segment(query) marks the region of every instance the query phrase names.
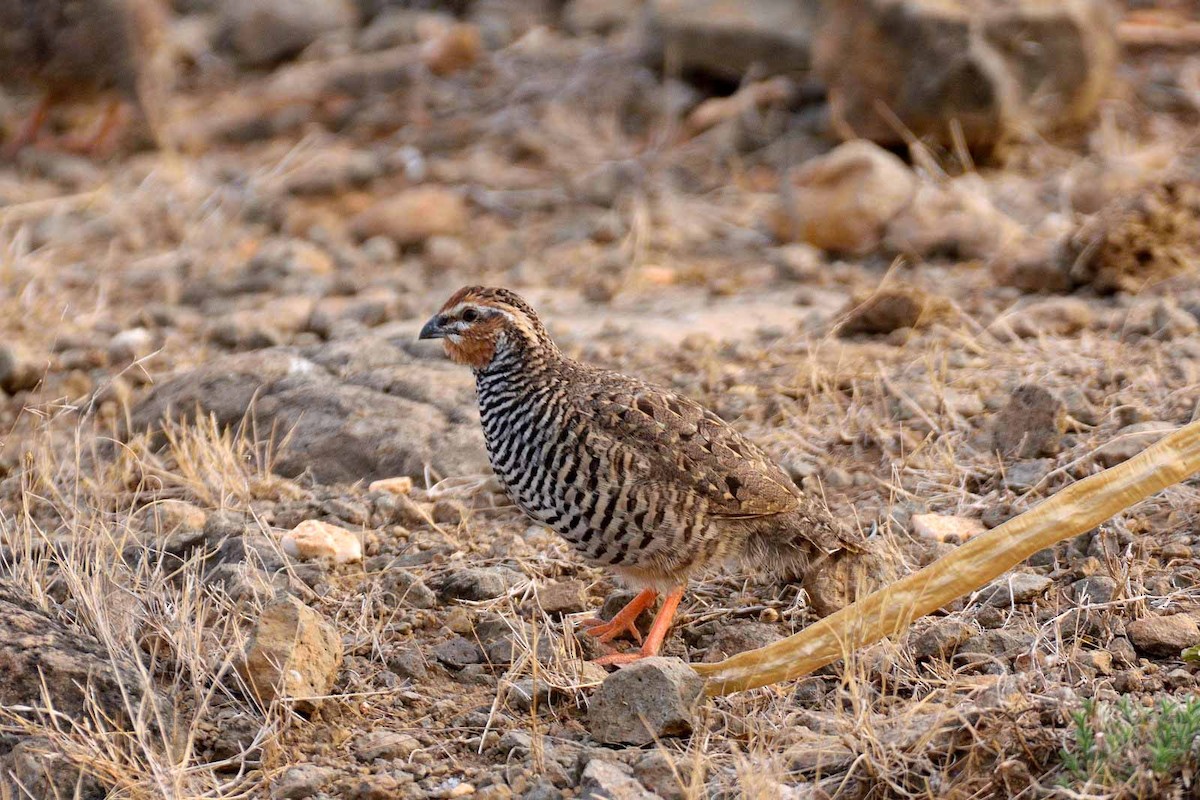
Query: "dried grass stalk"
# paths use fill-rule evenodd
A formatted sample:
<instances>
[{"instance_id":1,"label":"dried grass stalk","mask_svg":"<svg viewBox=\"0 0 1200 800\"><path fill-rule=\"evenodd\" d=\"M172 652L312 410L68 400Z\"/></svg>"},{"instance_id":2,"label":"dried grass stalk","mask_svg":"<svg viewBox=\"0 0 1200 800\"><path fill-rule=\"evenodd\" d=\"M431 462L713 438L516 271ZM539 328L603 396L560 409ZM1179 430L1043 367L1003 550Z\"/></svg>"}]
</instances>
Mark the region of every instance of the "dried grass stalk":
<instances>
[{"instance_id":1,"label":"dried grass stalk","mask_svg":"<svg viewBox=\"0 0 1200 800\"><path fill-rule=\"evenodd\" d=\"M1169 435L1130 460L1067 487L1034 508L972 540L915 573L872 594L792 636L765 647L742 653L715 664L692 665L705 680L709 695L728 694L800 676L842 658L855 649L901 632L916 618L933 611L989 583L1036 552L1092 528L1147 497L1200 471L1200 422L1194 422Z\"/></svg>"}]
</instances>

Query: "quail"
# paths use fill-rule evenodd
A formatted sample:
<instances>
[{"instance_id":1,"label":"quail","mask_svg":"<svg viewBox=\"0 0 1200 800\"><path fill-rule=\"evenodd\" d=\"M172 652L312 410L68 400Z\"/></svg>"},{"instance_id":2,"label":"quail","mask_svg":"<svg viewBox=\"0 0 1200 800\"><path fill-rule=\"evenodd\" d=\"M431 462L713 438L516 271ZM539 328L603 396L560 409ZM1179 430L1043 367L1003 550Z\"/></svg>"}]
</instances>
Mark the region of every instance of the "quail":
<instances>
[{"instance_id":1,"label":"quail","mask_svg":"<svg viewBox=\"0 0 1200 800\"><path fill-rule=\"evenodd\" d=\"M101 125L84 147L94 153L107 146L120 117L122 101L131 104L140 122L157 142L161 133L161 109L171 72L165 45L167 16L162 0L0 0L0 80L7 89L42 92L40 103L21 129L5 145L9 157L35 140L52 106L61 102L110 95Z\"/></svg>"},{"instance_id":2,"label":"quail","mask_svg":"<svg viewBox=\"0 0 1200 800\"><path fill-rule=\"evenodd\" d=\"M624 664L659 652L690 577L729 564L799 576L811 595L830 598L828 582L841 573L839 560L868 551L867 543L814 498L803 493L765 453L717 415L684 396L628 376L573 360L560 351L529 304L508 289L471 286L458 290L421 329L419 339L442 339L449 358L474 370L480 416L492 468L513 501L526 515L561 534L586 561L607 567L640 593L608 622L594 620L587 631L605 643L626 632L642 643L637 652L604 656L598 663ZM664 600L644 640L634 624L640 613L653 605L662 592ZM837 606L817 609L827 614Z\"/></svg>"}]
</instances>

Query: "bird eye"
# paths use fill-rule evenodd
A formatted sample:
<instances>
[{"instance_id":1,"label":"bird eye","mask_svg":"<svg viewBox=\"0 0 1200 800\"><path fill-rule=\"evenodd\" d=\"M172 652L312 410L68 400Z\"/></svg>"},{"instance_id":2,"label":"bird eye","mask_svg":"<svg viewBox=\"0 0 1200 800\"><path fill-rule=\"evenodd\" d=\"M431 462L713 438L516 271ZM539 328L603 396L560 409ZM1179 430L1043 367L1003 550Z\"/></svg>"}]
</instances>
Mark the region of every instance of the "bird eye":
<instances>
[{"instance_id":1,"label":"bird eye","mask_svg":"<svg viewBox=\"0 0 1200 800\"><path fill-rule=\"evenodd\" d=\"M474 308L468 308L462 312L461 318L464 322L471 323L475 322L479 318L479 314Z\"/></svg>"}]
</instances>

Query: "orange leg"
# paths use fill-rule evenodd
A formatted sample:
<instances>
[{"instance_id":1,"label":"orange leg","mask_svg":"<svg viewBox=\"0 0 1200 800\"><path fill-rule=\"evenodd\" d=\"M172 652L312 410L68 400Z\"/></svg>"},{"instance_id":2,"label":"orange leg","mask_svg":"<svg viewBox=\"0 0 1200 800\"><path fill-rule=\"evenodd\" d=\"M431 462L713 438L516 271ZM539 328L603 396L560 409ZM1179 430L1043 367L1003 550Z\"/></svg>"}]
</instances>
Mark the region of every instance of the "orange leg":
<instances>
[{"instance_id":1,"label":"orange leg","mask_svg":"<svg viewBox=\"0 0 1200 800\"><path fill-rule=\"evenodd\" d=\"M656 655L664 642L684 593L686 587L678 587L665 596L661 607L652 624L649 632L639 651L632 653L621 653L611 654L595 660L595 663L602 665L625 665L644 658Z\"/></svg>"},{"instance_id":2,"label":"orange leg","mask_svg":"<svg viewBox=\"0 0 1200 800\"><path fill-rule=\"evenodd\" d=\"M48 92L41 99L33 112L15 135L4 147L3 155L6 160L11 160L25 147L33 143L36 139L48 116L50 108L54 105L54 99Z\"/></svg>"},{"instance_id":3,"label":"orange leg","mask_svg":"<svg viewBox=\"0 0 1200 800\"><path fill-rule=\"evenodd\" d=\"M602 620L592 620L586 623L587 628L586 633L597 638L601 642L608 642L622 633L628 632L641 644L642 638L634 623L640 614L654 603L658 596L657 590L646 589L641 592L615 615L612 620L606 622Z\"/></svg>"},{"instance_id":4,"label":"orange leg","mask_svg":"<svg viewBox=\"0 0 1200 800\"><path fill-rule=\"evenodd\" d=\"M106 107L102 119L97 127L89 136L81 138L73 137L65 143L66 149L93 157L105 157L112 154L116 143L114 134L122 121L123 103L118 99L112 99Z\"/></svg>"}]
</instances>

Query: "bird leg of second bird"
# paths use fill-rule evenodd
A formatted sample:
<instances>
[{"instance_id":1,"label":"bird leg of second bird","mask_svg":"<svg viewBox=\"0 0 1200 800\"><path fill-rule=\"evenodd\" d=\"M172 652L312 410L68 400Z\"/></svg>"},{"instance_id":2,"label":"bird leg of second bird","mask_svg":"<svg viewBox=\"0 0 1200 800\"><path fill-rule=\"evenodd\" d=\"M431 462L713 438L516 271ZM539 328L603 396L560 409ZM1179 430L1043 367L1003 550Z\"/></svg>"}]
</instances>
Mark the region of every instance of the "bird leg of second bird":
<instances>
[{"instance_id":1,"label":"bird leg of second bird","mask_svg":"<svg viewBox=\"0 0 1200 800\"><path fill-rule=\"evenodd\" d=\"M642 645L638 651L631 653L613 653L594 660L599 665L623 665L657 654L663 643L684 593L682 585L668 593L644 640L636 628L635 621L640 614L654 603L658 595L654 589L645 589L623 608L608 622L597 620L588 626L587 633L606 643L622 633L629 632Z\"/></svg>"}]
</instances>

